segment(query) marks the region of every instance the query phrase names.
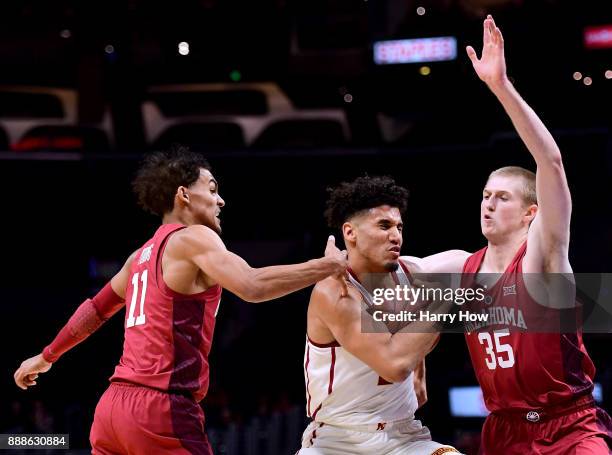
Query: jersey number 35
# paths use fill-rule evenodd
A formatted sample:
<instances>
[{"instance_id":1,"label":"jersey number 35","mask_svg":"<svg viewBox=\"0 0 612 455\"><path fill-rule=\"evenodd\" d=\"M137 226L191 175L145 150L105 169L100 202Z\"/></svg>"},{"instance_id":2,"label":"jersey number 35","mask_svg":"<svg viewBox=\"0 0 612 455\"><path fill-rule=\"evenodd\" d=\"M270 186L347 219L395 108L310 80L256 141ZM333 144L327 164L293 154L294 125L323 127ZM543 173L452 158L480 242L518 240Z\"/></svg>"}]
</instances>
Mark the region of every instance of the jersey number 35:
<instances>
[{"instance_id":1,"label":"jersey number 35","mask_svg":"<svg viewBox=\"0 0 612 455\"><path fill-rule=\"evenodd\" d=\"M481 345L485 345L485 351L487 355L485 359L486 366L491 370L495 370L498 366L504 369L513 367L515 363L515 356L511 345L502 343L501 338L509 335L508 329L493 332L493 338L491 333L487 332L482 332L478 333L478 339Z\"/></svg>"}]
</instances>

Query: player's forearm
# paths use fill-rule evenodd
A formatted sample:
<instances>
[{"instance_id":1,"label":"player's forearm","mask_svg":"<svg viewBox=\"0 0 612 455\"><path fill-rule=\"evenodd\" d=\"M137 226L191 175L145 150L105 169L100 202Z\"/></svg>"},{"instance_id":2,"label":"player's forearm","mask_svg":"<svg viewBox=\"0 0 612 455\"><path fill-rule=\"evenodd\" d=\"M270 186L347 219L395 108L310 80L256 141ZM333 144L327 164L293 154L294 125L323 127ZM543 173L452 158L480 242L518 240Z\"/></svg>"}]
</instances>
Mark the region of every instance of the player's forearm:
<instances>
[{"instance_id":1,"label":"player's forearm","mask_svg":"<svg viewBox=\"0 0 612 455\"><path fill-rule=\"evenodd\" d=\"M423 406L427 401L426 373L425 361L423 358L418 364L414 371L414 378L413 382L418 403L419 408Z\"/></svg>"},{"instance_id":2,"label":"player's forearm","mask_svg":"<svg viewBox=\"0 0 612 455\"><path fill-rule=\"evenodd\" d=\"M49 362L54 362L58 360L60 356L87 338L90 334L94 332L105 322L99 317L91 300L88 299L82 303L50 344L44 348L42 355L45 360Z\"/></svg>"},{"instance_id":3,"label":"player's forearm","mask_svg":"<svg viewBox=\"0 0 612 455\"><path fill-rule=\"evenodd\" d=\"M256 303L278 298L309 286L330 276L341 271L339 264L335 259L324 257L297 264L265 267L251 270L245 292L240 297L247 301Z\"/></svg>"},{"instance_id":4,"label":"player's forearm","mask_svg":"<svg viewBox=\"0 0 612 455\"><path fill-rule=\"evenodd\" d=\"M43 349L42 356L48 362L54 362L58 360L60 356L84 340L95 331L107 320L123 307L124 301L120 296L116 294L109 283L92 299L88 299L81 304L70 318L51 343Z\"/></svg>"},{"instance_id":5,"label":"player's forearm","mask_svg":"<svg viewBox=\"0 0 612 455\"><path fill-rule=\"evenodd\" d=\"M393 366L396 370L396 374L401 378L405 378L420 365L422 360L435 344L439 334L435 332L429 333L408 333L404 331L400 331L391 337L389 347L388 358L393 359ZM428 327L412 327L411 330L424 330L429 329Z\"/></svg>"},{"instance_id":6,"label":"player's forearm","mask_svg":"<svg viewBox=\"0 0 612 455\"><path fill-rule=\"evenodd\" d=\"M507 78L502 81L493 85L489 85L490 90L495 94L507 113L520 137L534 158L538 166L561 163L561 153L553 137L544 124L534 111L524 100L512 84Z\"/></svg>"}]
</instances>

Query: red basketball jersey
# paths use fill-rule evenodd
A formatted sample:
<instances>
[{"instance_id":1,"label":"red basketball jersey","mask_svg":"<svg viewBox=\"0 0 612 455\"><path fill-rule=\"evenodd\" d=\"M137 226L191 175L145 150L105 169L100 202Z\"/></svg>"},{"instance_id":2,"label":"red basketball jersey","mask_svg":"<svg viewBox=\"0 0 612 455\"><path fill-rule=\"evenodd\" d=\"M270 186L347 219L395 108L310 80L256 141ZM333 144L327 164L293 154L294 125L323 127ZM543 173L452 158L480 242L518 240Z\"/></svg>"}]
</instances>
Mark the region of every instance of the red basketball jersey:
<instances>
[{"instance_id":1,"label":"red basketball jersey","mask_svg":"<svg viewBox=\"0 0 612 455\"><path fill-rule=\"evenodd\" d=\"M485 326L466 333L466 339L474 369L482 390L485 403L489 411L542 408L567 402L592 392L595 368L586 350L579 330L572 333L533 333L529 328L534 312L541 318L558 319L558 312L545 310L529 295L523 279L522 262L528 245L524 243L504 273L493 287L486 290L488 302L494 302L493 320ZM486 247L467 258L463 269L463 273L476 274L479 270L487 249ZM505 326L505 330L495 330L494 326L500 327Z\"/></svg>"},{"instance_id":2,"label":"red basketball jersey","mask_svg":"<svg viewBox=\"0 0 612 455\"><path fill-rule=\"evenodd\" d=\"M165 224L160 227L152 238L138 250L131 266L131 275L126 294L126 307L123 354L110 382L125 382L142 385L165 391L191 394L196 401L200 401L206 394L209 383L209 367L208 358L211 347L216 315L221 298L221 287L216 285L201 293L190 295L181 294L172 290L165 284L162 274L162 257L168 238L175 232L186 227L179 224Z\"/></svg>"}]
</instances>

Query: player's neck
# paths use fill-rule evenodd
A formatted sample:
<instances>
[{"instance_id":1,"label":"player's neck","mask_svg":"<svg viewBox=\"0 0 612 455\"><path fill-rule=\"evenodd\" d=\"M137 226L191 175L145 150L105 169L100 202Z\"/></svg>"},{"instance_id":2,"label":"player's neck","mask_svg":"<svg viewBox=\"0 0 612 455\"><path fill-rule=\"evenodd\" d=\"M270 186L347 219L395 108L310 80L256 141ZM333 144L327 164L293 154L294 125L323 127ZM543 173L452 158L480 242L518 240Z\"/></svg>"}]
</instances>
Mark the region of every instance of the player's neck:
<instances>
[{"instance_id":1,"label":"player's neck","mask_svg":"<svg viewBox=\"0 0 612 455\"><path fill-rule=\"evenodd\" d=\"M182 224L188 226L195 224L192 220L190 220L188 215L182 214L178 214L174 212L164 214L162 218L162 224Z\"/></svg>"},{"instance_id":2,"label":"player's neck","mask_svg":"<svg viewBox=\"0 0 612 455\"><path fill-rule=\"evenodd\" d=\"M526 241L526 234L522 234L515 236L509 237L500 241L489 240L487 250L480 271L494 273L503 273L512 261L521 245Z\"/></svg>"},{"instance_id":3,"label":"player's neck","mask_svg":"<svg viewBox=\"0 0 612 455\"><path fill-rule=\"evenodd\" d=\"M386 279L390 278L390 274L388 270L384 269L382 266L378 268L372 266L372 264L366 259L362 257L349 254L349 266L353 274L357 279L366 289L371 290L375 288L383 287Z\"/></svg>"}]
</instances>

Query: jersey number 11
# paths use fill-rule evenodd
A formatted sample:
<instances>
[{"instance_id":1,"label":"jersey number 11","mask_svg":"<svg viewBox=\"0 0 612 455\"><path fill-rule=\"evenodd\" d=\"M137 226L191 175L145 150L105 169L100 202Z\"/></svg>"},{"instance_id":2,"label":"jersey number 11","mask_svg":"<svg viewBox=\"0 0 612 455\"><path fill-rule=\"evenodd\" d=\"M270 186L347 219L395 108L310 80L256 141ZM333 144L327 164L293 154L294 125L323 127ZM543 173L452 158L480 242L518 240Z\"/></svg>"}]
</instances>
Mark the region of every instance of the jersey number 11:
<instances>
[{"instance_id":1,"label":"jersey number 11","mask_svg":"<svg viewBox=\"0 0 612 455\"><path fill-rule=\"evenodd\" d=\"M143 325L146 321L144 310L145 297L147 288L147 284L148 270L144 270L141 276L139 273L135 273L132 278L133 291L129 310L129 314L126 323L126 329L134 326ZM142 287L140 296L139 309L140 310L139 315L135 318L134 316L137 298L139 293L139 274Z\"/></svg>"}]
</instances>

